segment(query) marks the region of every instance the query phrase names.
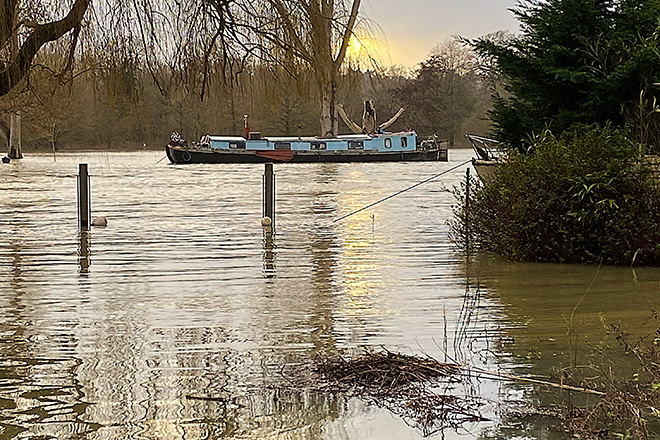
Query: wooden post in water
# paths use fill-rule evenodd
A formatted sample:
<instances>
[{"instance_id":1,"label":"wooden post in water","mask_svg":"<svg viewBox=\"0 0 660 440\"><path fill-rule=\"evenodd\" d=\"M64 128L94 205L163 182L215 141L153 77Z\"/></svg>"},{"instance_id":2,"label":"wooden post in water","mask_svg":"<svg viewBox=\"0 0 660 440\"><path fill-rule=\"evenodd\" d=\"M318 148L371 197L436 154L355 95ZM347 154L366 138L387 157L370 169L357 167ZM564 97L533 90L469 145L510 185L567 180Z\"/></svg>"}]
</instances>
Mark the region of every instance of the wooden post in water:
<instances>
[{"instance_id":1,"label":"wooden post in water","mask_svg":"<svg viewBox=\"0 0 660 440\"><path fill-rule=\"evenodd\" d=\"M470 168L468 167L466 171L466 186L465 205L464 210L465 232L465 244L466 252L469 252L470 246L470 235L469 216L470 194Z\"/></svg>"},{"instance_id":2,"label":"wooden post in water","mask_svg":"<svg viewBox=\"0 0 660 440\"><path fill-rule=\"evenodd\" d=\"M266 163L263 184L263 217L270 219L270 225L273 230L275 226L275 178L272 163Z\"/></svg>"},{"instance_id":3,"label":"wooden post in water","mask_svg":"<svg viewBox=\"0 0 660 440\"><path fill-rule=\"evenodd\" d=\"M91 199L90 182L87 164L80 163L79 166L79 172L77 180L78 186L78 211L79 227L81 230L85 230L89 228L91 223Z\"/></svg>"}]
</instances>

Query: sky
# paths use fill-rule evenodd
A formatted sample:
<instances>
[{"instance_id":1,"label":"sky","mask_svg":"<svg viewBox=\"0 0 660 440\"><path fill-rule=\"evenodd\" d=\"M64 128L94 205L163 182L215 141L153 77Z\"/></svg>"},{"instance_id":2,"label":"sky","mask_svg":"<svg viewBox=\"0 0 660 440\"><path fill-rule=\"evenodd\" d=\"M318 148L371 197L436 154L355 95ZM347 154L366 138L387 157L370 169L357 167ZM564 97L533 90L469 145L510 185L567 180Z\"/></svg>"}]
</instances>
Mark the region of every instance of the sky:
<instances>
[{"instance_id":1,"label":"sky","mask_svg":"<svg viewBox=\"0 0 660 440\"><path fill-rule=\"evenodd\" d=\"M517 0L362 0L361 14L377 24L375 31L381 49L376 51L380 62L384 65L401 65L405 67L412 67L427 58L433 47L455 35L471 38L475 38L498 30L519 31L517 20L509 10L517 4Z\"/></svg>"}]
</instances>

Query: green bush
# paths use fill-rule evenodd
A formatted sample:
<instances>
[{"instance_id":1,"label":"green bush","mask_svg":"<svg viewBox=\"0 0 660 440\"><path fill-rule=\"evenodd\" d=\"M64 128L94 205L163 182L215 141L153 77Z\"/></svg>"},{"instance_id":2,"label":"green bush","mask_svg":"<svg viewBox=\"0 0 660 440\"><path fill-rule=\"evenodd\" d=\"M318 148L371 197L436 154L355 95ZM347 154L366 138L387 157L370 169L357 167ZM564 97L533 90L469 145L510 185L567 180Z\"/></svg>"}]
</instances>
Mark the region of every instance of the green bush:
<instances>
[{"instance_id":1,"label":"green bush","mask_svg":"<svg viewBox=\"0 0 660 440\"><path fill-rule=\"evenodd\" d=\"M574 263L639 264L659 265L660 261L660 195L657 181L643 162L639 160L638 146L630 141L622 131L609 127L596 127L590 126L567 132L557 139L548 130L534 140L533 154L521 154L511 150L506 163L499 168L493 181L484 186L475 181L472 186L467 217L463 206L458 208L457 217L452 226L453 238L464 245L468 236L470 246L495 253L513 260ZM465 200L464 189L458 193L460 200Z\"/></svg>"}]
</instances>

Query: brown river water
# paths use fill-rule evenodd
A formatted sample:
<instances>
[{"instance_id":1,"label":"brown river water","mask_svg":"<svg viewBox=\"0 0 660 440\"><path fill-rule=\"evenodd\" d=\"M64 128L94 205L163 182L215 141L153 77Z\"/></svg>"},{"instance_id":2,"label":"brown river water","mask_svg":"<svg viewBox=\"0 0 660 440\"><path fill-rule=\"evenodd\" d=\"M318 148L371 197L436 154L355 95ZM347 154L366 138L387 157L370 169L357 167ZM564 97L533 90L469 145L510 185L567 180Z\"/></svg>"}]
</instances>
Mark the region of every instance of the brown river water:
<instances>
[{"instance_id":1,"label":"brown river water","mask_svg":"<svg viewBox=\"0 0 660 440\"><path fill-rule=\"evenodd\" d=\"M0 439L209 439L213 438L288 439L421 439L424 433L384 408L357 397L316 392L300 387L282 387L290 373L311 360L358 352L364 347L451 359L492 370L549 378L555 366L591 361L590 342L603 340L604 322L619 324L635 335L653 328L651 311L660 309L660 269L510 263L486 256L467 259L448 241L448 223L455 200L450 190L464 179L464 168L337 223L332 220L458 164L472 156L468 150L451 150L449 163L276 165L277 210L275 238L266 242L260 224L263 165L169 165L160 152L59 154L55 163L50 155L31 155L0 168ZM430 438L563 438L551 428L552 420L526 417L516 422L506 410L539 401L539 389L533 385L481 379L471 389L485 402L480 411L489 421L436 432ZM108 226L80 234L76 217L76 177L78 163L90 164L93 216L107 216Z\"/></svg>"}]
</instances>

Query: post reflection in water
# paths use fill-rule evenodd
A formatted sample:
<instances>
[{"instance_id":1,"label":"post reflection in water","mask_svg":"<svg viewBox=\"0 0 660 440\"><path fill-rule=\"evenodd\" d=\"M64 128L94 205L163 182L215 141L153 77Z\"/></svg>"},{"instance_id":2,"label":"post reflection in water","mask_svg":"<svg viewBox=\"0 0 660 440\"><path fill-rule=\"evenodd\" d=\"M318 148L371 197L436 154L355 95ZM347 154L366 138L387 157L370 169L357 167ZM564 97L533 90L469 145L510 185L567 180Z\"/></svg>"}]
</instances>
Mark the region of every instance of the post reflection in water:
<instances>
[{"instance_id":1,"label":"post reflection in water","mask_svg":"<svg viewBox=\"0 0 660 440\"><path fill-rule=\"evenodd\" d=\"M275 246L274 237L274 232L271 230L264 230L263 246L264 250L263 257L263 273L266 278L271 278L276 276L276 266L275 262L276 258L276 253L274 250Z\"/></svg>"},{"instance_id":2,"label":"post reflection in water","mask_svg":"<svg viewBox=\"0 0 660 440\"><path fill-rule=\"evenodd\" d=\"M35 260L36 255L26 258L30 253L19 240L12 240L8 248L11 259L10 290L0 289L0 439L21 438L85 438L98 429L98 425L87 423L84 416L89 406L78 376L80 360L75 357L58 355L57 350L48 341L57 341L58 348L75 346L76 338L65 319L60 320L58 329L50 328L42 322L38 298L44 294L43 290L26 282L25 271L37 264ZM0 245L0 253L5 253Z\"/></svg>"},{"instance_id":3,"label":"post reflection in water","mask_svg":"<svg viewBox=\"0 0 660 440\"><path fill-rule=\"evenodd\" d=\"M79 273L84 274L88 274L91 263L90 255L91 253L91 248L90 231L87 229L83 229L78 232L79 239L78 248L78 259Z\"/></svg>"}]
</instances>

